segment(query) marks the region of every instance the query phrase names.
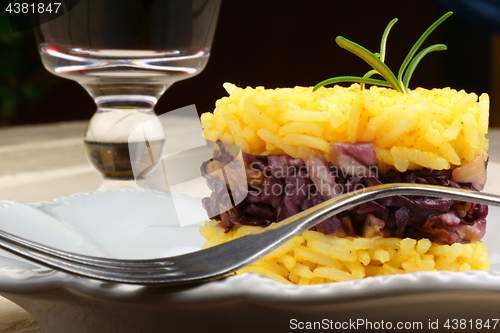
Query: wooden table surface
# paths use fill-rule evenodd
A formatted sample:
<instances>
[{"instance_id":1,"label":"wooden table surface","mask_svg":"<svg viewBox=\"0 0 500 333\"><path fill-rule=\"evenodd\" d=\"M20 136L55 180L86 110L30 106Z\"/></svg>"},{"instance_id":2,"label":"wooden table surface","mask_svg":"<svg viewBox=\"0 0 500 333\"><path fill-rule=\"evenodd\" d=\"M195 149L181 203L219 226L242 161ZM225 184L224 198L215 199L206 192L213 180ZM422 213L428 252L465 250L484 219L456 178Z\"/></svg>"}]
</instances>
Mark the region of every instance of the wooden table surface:
<instances>
[{"instance_id":1,"label":"wooden table surface","mask_svg":"<svg viewBox=\"0 0 500 333\"><path fill-rule=\"evenodd\" d=\"M101 182L101 176L96 173L86 160L83 144L83 137L87 122L70 122L64 123L32 126L12 127L0 129L0 200L11 199L26 203L46 201L80 192L95 190ZM0 333L6 332L29 333L41 332L34 318L16 305L5 299L0 297ZM488 136L490 140L488 175L488 180L485 191L491 193L500 194L500 189L498 185L500 180L500 129L490 129Z\"/></svg>"}]
</instances>

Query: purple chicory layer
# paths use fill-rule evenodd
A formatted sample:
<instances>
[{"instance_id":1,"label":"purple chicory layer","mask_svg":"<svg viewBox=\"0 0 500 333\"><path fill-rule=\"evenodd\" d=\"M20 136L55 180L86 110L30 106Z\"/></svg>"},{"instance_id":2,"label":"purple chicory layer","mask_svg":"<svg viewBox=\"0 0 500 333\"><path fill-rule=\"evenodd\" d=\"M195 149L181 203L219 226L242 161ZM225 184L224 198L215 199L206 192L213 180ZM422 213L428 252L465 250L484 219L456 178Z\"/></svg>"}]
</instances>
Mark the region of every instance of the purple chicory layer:
<instances>
[{"instance_id":1,"label":"purple chicory layer","mask_svg":"<svg viewBox=\"0 0 500 333\"><path fill-rule=\"evenodd\" d=\"M203 205L210 217L221 221L221 226L228 231L235 225L267 226L272 223L281 221L291 216L327 200L333 196L371 186L390 183L404 183L427 184L475 190L471 183L458 183L451 180L452 170L414 170L401 173L391 169L387 174L381 174L371 158L366 160L366 156L374 156L372 144L354 145L348 150L350 144L339 144L336 150L345 149L364 156L348 163L355 166L355 172L346 173L342 167L328 163L317 154L314 158L296 159L286 155L274 155L266 156L243 154L246 182L236 181L239 186L232 186L230 191L220 177L216 177L212 171L230 165L233 158L222 143L218 142L220 149L215 151L214 157L202 165L201 170L212 192L211 196L203 199ZM323 233L343 236L428 238L432 241L445 244L462 243L479 240L484 236L488 209L486 205L455 201L450 199L413 196L395 196L368 202L325 220L312 229ZM235 205L233 198L243 195L248 190L243 200ZM238 178L237 172L231 173L230 167L226 172L229 177ZM317 178L321 178L321 186Z\"/></svg>"}]
</instances>

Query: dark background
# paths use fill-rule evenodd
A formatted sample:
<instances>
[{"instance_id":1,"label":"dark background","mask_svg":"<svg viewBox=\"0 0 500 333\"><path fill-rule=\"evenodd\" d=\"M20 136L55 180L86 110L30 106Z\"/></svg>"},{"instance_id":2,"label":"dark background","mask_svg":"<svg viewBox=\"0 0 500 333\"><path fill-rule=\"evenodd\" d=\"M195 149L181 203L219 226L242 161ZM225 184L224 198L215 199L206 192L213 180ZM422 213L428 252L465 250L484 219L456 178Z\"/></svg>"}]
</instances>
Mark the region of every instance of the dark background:
<instances>
[{"instance_id":1,"label":"dark background","mask_svg":"<svg viewBox=\"0 0 500 333\"><path fill-rule=\"evenodd\" d=\"M303 86L311 86L327 78L343 75L362 75L370 69L362 60L337 46L334 40L336 36L341 35L362 45L373 52L378 52L381 36L388 22L395 17L400 18L389 35L386 62L395 73L410 49L425 29L448 10L435 0L402 1L398 0L354 1L316 0L311 1L259 0L246 1L234 0L223 0L209 63L203 72L196 77L176 83L161 98L156 108L158 115L191 104L196 104L199 112L212 111L216 100L226 94L221 84L231 82L239 86L263 86L267 88ZM96 108L93 101L83 88L75 82L54 76L44 69L38 56L35 39L31 30L13 34L3 11L0 15L0 126L29 124L90 119ZM492 31L478 21L470 21L466 15L457 13L448 19L432 33L423 47L436 43L448 44L448 50L428 54L419 65L410 83L410 89L419 86L426 88L449 87L478 93L488 92L492 100L491 119L494 125L500 126L500 121L495 115L499 113L492 87L492 65L495 55L492 50Z\"/></svg>"}]
</instances>

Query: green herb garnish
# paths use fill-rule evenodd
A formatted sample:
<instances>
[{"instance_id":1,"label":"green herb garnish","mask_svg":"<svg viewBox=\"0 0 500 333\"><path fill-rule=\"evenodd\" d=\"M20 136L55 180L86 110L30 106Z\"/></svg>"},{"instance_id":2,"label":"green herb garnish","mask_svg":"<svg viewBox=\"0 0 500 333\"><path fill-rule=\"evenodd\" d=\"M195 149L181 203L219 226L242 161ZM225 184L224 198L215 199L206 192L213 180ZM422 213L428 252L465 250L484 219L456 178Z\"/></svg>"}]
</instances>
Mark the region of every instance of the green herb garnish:
<instances>
[{"instance_id":1,"label":"green herb garnish","mask_svg":"<svg viewBox=\"0 0 500 333\"><path fill-rule=\"evenodd\" d=\"M340 36L336 37L336 42L339 46L356 55L369 64L373 69L366 73L363 77L353 76L341 76L328 79L317 84L313 89L314 92L319 88L328 84L332 84L342 82L357 82L361 84L361 89L364 89L365 84L391 87L402 93L407 93L410 79L417 65L425 55L433 51L446 50L446 45L442 44L438 44L430 46L416 54L423 43L433 30L446 19L454 13L448 12L431 25L422 35L413 46L401 65L397 78L384 62L386 53L386 44L388 35L392 27L398 21L394 18L387 26L382 37L380 49L380 53L372 53L360 45ZM373 79L370 77L376 74L381 76L386 80Z\"/></svg>"}]
</instances>

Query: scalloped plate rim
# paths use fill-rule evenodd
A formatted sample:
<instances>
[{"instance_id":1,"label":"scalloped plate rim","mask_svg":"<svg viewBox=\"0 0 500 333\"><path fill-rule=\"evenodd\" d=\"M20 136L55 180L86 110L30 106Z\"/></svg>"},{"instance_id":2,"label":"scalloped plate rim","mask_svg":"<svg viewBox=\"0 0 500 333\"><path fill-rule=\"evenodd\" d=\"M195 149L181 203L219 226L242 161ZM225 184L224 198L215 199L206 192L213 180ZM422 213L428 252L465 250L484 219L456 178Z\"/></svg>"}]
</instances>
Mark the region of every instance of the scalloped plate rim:
<instances>
[{"instance_id":1,"label":"scalloped plate rim","mask_svg":"<svg viewBox=\"0 0 500 333\"><path fill-rule=\"evenodd\" d=\"M500 274L495 272L477 271L464 272L430 271L372 277L340 282L308 286L302 285L284 284L253 273L247 273L201 284L172 288L181 297L177 301L196 302L202 299L222 299L234 297L241 297L248 300L265 300L269 302L320 302L332 300L339 301L356 301L357 299L396 295L402 296L422 292L451 291L486 291L500 293ZM137 295L137 290L153 288L164 288L159 286L142 286L114 284L111 289L109 283L78 277L64 273L42 268L36 271L2 264L0 255L0 293L18 293L43 291L49 288L60 288L105 298L126 300L127 293L134 299ZM27 204L32 207L37 208L78 199L92 195L100 195L109 192L147 192L164 195L161 191L133 189L108 189L77 193L47 201ZM102 284L106 284L106 290L100 288Z\"/></svg>"}]
</instances>

